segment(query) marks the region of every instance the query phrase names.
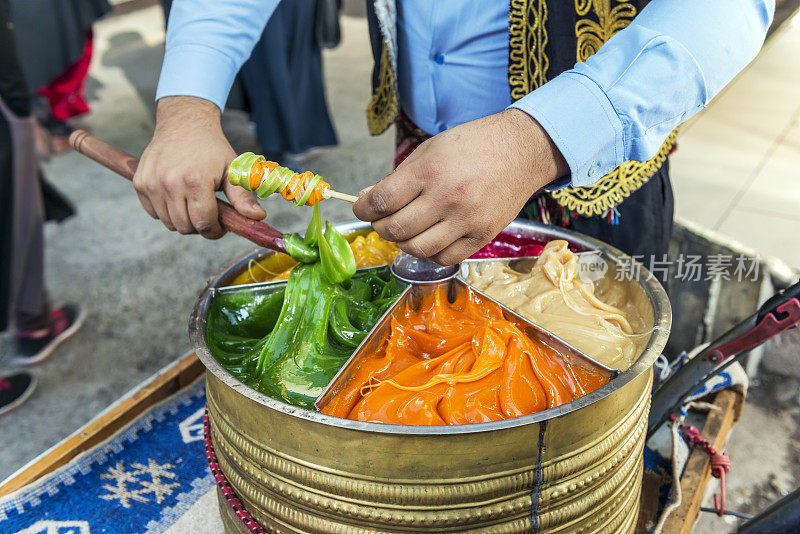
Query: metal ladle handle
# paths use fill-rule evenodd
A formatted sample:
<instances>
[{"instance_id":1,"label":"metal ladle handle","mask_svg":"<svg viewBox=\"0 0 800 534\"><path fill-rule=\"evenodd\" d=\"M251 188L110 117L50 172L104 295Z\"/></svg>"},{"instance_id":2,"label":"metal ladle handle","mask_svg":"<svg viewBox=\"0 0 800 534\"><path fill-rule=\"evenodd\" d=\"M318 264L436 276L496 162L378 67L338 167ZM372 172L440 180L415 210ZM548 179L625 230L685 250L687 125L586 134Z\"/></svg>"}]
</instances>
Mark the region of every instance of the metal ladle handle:
<instances>
[{"instance_id":1,"label":"metal ladle handle","mask_svg":"<svg viewBox=\"0 0 800 534\"><path fill-rule=\"evenodd\" d=\"M76 151L100 164L127 179L132 181L139 162L137 158L118 148L108 144L83 130L76 130L69 136L69 144ZM281 252L285 252L282 233L276 229L262 222L249 219L235 210L228 202L217 199L219 218L220 223L223 228L252 242L257 245Z\"/></svg>"}]
</instances>

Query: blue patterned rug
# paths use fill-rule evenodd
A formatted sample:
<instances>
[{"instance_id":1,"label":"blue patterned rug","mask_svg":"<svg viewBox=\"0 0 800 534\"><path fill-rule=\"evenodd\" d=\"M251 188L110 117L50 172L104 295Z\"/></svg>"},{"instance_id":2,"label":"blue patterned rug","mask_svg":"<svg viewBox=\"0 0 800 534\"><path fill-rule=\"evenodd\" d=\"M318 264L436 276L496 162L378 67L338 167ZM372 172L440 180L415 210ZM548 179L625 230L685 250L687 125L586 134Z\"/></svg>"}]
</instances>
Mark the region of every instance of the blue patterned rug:
<instances>
[{"instance_id":1,"label":"blue patterned rug","mask_svg":"<svg viewBox=\"0 0 800 534\"><path fill-rule=\"evenodd\" d=\"M202 498L207 512L219 522L213 490L216 484L207 466L203 441L203 418L205 406L204 381L200 380L152 408L104 443L84 453L45 478L10 495L0 499L0 533L49 534L139 533L186 532L212 532L208 523L195 530L171 529Z\"/></svg>"}]
</instances>

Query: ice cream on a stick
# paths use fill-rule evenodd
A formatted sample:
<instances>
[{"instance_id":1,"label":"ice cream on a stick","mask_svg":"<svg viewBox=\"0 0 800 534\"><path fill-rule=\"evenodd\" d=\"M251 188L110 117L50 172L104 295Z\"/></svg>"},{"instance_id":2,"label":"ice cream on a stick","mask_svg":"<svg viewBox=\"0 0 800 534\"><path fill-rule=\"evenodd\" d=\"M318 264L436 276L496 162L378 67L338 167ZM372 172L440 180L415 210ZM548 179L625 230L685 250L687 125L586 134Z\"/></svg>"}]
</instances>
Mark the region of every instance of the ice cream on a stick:
<instances>
[{"instance_id":1,"label":"ice cream on a stick","mask_svg":"<svg viewBox=\"0 0 800 534\"><path fill-rule=\"evenodd\" d=\"M249 191L254 191L259 198L265 198L274 193L280 193L284 199L293 201L295 206L313 206L319 201L330 198L335 198L355 203L358 197L337 192L331 189L329 184L323 180L320 175L309 172L299 173L277 164L251 152L245 152L232 161L228 170L228 180L234 185L238 185Z\"/></svg>"}]
</instances>

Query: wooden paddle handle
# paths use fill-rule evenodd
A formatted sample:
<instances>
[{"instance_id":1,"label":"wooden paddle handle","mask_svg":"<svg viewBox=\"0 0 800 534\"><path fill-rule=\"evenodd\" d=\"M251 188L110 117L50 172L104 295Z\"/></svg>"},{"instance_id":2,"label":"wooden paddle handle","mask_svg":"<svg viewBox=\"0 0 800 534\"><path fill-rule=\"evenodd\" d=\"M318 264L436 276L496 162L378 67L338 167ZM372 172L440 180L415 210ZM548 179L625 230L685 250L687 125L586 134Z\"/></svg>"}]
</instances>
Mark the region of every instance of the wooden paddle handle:
<instances>
[{"instance_id":1,"label":"wooden paddle handle","mask_svg":"<svg viewBox=\"0 0 800 534\"><path fill-rule=\"evenodd\" d=\"M83 130L76 130L69 136L69 142L73 149L127 179L132 181L139 162L138 159L122 150L106 143ZM249 240L259 246L268 248L281 252L285 252L282 233L276 229L262 222L250 219L239 213L227 202L217 199L220 224L223 228Z\"/></svg>"}]
</instances>

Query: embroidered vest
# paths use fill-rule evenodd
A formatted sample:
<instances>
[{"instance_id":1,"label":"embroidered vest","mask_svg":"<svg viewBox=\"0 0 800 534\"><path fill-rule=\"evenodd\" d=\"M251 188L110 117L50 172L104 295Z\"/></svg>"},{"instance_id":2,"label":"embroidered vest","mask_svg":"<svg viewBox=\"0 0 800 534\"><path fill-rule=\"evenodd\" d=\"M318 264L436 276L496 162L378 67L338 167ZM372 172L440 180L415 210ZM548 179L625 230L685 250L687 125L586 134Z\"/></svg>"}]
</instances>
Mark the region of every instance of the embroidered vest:
<instances>
[{"instance_id":1,"label":"embroidered vest","mask_svg":"<svg viewBox=\"0 0 800 534\"><path fill-rule=\"evenodd\" d=\"M559 74L591 56L614 34L628 25L649 0L510 0L509 19L509 52L508 77L512 100L518 100ZM396 71L396 8L394 0L367 0L367 7L374 64L372 79L373 93L367 108L367 122L371 134L378 135L384 131L394 122L399 110ZM646 162L627 161L588 187L569 187L547 192L560 206L584 216L603 215L618 205L653 176L663 164L675 141L677 130L669 135L654 158Z\"/></svg>"}]
</instances>

